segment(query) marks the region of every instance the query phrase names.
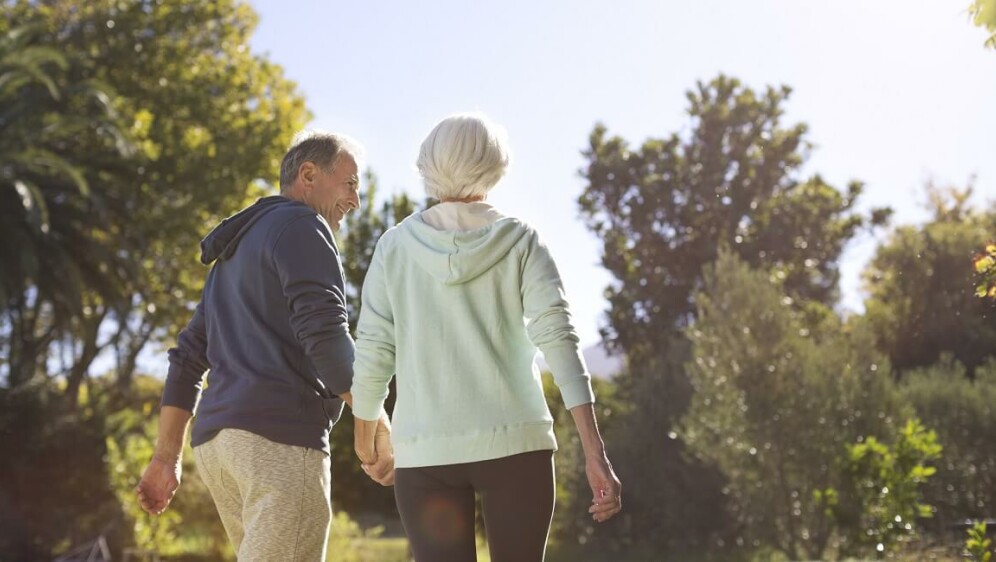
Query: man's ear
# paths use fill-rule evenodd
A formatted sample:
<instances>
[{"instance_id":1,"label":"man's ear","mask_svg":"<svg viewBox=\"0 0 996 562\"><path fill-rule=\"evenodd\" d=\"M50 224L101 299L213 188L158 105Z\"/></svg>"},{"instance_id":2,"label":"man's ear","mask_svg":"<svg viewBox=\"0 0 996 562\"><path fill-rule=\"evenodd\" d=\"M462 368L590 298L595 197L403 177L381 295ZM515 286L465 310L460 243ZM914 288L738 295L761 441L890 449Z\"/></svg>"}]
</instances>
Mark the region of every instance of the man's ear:
<instances>
[{"instance_id":1,"label":"man's ear","mask_svg":"<svg viewBox=\"0 0 996 562\"><path fill-rule=\"evenodd\" d=\"M302 184L308 188L311 188L314 184L317 168L313 162L305 161L299 168L298 175L301 180Z\"/></svg>"}]
</instances>

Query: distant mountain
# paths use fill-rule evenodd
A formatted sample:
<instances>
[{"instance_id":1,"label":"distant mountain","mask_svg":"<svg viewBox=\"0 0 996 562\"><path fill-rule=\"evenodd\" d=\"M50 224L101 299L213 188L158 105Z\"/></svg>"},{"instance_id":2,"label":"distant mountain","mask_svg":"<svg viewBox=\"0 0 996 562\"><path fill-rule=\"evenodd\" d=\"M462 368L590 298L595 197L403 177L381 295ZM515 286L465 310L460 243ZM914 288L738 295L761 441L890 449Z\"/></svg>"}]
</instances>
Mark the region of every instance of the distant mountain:
<instances>
[{"instance_id":1,"label":"distant mountain","mask_svg":"<svg viewBox=\"0 0 996 562\"><path fill-rule=\"evenodd\" d=\"M609 355L601 344L596 344L581 350L589 371L592 375L602 379L610 380L623 371L624 365L623 357L620 355ZM541 353L537 355L536 361L541 371L548 371L549 369Z\"/></svg>"}]
</instances>

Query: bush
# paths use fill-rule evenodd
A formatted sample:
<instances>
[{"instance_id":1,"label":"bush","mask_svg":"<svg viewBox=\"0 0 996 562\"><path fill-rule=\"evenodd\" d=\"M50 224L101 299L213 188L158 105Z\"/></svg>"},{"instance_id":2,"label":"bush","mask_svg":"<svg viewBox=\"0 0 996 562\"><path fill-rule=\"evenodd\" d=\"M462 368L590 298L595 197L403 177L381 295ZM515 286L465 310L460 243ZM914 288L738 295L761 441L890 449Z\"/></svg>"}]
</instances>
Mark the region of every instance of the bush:
<instances>
[{"instance_id":1,"label":"bush","mask_svg":"<svg viewBox=\"0 0 996 562\"><path fill-rule=\"evenodd\" d=\"M0 481L0 552L5 560L37 560L48 559L76 544L93 540L103 533L110 533L122 514L110 487L105 463L104 420L101 410L84 406L78 413L68 413L59 389L46 385L27 385L14 390L0 388ZM120 542L121 537L111 537L114 543Z\"/></svg>"},{"instance_id":2,"label":"bush","mask_svg":"<svg viewBox=\"0 0 996 562\"><path fill-rule=\"evenodd\" d=\"M934 506L934 517L928 527L937 535L945 535L954 523L969 519L981 519L996 515L996 362L991 361L977 369L974 380L968 379L964 366L946 355L941 361L932 366L911 372L901 384L902 394L913 407L922 421L937 432L939 442L944 446L943 456L937 467L937 474L927 483L924 493L926 502Z\"/></svg>"}]
</instances>

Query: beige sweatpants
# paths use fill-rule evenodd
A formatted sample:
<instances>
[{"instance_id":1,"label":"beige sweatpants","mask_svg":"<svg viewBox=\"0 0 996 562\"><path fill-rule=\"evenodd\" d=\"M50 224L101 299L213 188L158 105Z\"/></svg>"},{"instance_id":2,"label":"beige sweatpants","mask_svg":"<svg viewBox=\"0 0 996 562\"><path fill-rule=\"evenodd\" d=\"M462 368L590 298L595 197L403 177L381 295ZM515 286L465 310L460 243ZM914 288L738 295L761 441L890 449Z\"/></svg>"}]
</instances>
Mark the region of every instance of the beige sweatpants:
<instances>
[{"instance_id":1,"label":"beige sweatpants","mask_svg":"<svg viewBox=\"0 0 996 562\"><path fill-rule=\"evenodd\" d=\"M210 491L225 529L240 562L249 561L324 561L331 517L330 490L330 457L320 450L280 444L243 430L224 429L209 441L193 449L198 472Z\"/></svg>"}]
</instances>

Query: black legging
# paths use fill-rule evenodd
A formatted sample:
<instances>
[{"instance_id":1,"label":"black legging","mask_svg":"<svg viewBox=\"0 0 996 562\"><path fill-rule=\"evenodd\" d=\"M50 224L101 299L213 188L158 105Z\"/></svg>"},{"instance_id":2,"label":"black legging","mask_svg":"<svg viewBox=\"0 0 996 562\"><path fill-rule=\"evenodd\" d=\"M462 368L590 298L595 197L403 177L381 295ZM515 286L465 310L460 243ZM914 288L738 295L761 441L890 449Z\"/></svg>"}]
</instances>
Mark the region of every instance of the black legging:
<instances>
[{"instance_id":1,"label":"black legging","mask_svg":"<svg viewBox=\"0 0 996 562\"><path fill-rule=\"evenodd\" d=\"M552 451L544 450L473 463L415 468L398 468L395 473L395 495L397 504L416 562L476 562L475 519L475 492L481 495L489 551L493 562L543 562L555 501L555 482Z\"/></svg>"}]
</instances>

